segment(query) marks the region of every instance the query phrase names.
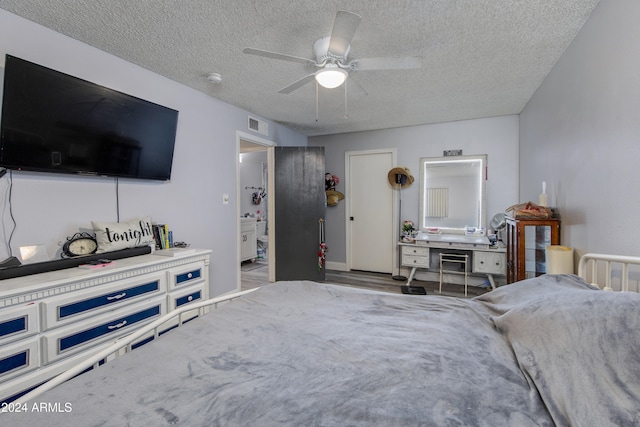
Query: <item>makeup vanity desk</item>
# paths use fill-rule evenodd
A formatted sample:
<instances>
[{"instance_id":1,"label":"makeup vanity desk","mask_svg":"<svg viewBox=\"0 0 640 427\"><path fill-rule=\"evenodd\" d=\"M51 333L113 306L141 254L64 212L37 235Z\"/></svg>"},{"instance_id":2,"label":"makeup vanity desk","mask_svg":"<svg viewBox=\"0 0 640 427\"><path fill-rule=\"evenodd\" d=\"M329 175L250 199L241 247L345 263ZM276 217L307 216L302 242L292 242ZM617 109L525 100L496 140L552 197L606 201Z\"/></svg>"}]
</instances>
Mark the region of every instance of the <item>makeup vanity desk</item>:
<instances>
[{"instance_id":1,"label":"makeup vanity desk","mask_svg":"<svg viewBox=\"0 0 640 427\"><path fill-rule=\"evenodd\" d=\"M467 274L472 273L486 275L492 288L496 288L494 275L506 276L506 248L497 248L491 247L488 238L484 236L473 236L458 234L437 234L419 233L415 239L415 243L398 243L401 247L401 266L410 267L411 271L407 283L408 287L414 278L417 270L422 269L436 271L440 270L440 262L431 260L432 256L438 260L441 253L444 259L448 255L467 255L468 265L458 274ZM432 264L438 267L432 268Z\"/></svg>"}]
</instances>

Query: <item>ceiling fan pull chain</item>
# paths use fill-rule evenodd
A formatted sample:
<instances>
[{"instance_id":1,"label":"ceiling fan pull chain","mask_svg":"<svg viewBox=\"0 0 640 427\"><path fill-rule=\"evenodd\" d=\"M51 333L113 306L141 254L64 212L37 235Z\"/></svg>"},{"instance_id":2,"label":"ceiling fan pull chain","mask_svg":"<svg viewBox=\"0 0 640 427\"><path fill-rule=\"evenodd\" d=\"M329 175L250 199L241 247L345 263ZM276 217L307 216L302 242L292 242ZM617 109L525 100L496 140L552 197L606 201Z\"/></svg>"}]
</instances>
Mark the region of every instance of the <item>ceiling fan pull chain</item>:
<instances>
[{"instance_id":1,"label":"ceiling fan pull chain","mask_svg":"<svg viewBox=\"0 0 640 427\"><path fill-rule=\"evenodd\" d=\"M319 92L317 80L315 85L316 91L316 122L318 122L318 105L319 101L318 100L319 96Z\"/></svg>"},{"instance_id":2,"label":"ceiling fan pull chain","mask_svg":"<svg viewBox=\"0 0 640 427\"><path fill-rule=\"evenodd\" d=\"M344 84L344 102L345 108L344 119L348 119L349 115L348 114L348 109L347 90L347 81L345 81Z\"/></svg>"}]
</instances>

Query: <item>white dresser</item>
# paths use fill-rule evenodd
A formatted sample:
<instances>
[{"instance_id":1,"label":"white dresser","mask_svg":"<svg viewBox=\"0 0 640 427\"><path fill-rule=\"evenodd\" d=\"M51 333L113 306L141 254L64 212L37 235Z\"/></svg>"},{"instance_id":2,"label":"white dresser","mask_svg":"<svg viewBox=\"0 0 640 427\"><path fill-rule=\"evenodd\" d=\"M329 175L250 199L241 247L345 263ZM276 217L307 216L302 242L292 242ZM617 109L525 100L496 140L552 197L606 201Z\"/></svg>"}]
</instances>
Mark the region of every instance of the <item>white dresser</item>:
<instances>
[{"instance_id":1,"label":"white dresser","mask_svg":"<svg viewBox=\"0 0 640 427\"><path fill-rule=\"evenodd\" d=\"M5 401L39 384L72 366L92 348L126 334L170 311L190 303L208 298L210 250L197 250L171 257L150 254L116 260L112 266L91 270L85 270L77 267L9 279L0 280L0 401Z\"/></svg>"}]
</instances>

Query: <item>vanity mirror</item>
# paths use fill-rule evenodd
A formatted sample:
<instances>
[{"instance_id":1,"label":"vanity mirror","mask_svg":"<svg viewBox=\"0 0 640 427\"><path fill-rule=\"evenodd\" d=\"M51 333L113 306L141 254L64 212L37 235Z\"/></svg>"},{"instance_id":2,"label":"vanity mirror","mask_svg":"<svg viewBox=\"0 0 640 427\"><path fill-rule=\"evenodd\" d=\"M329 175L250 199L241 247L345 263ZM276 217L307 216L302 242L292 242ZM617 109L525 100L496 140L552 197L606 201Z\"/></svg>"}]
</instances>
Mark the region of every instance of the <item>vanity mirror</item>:
<instances>
[{"instance_id":1,"label":"vanity mirror","mask_svg":"<svg viewBox=\"0 0 640 427\"><path fill-rule=\"evenodd\" d=\"M467 227L480 228L484 229L486 225L485 213L486 209L485 197L486 187L486 171L487 155L474 155L468 156L425 158L420 158L420 218L419 222L420 230L424 232L435 229L443 233L464 234Z\"/></svg>"}]
</instances>

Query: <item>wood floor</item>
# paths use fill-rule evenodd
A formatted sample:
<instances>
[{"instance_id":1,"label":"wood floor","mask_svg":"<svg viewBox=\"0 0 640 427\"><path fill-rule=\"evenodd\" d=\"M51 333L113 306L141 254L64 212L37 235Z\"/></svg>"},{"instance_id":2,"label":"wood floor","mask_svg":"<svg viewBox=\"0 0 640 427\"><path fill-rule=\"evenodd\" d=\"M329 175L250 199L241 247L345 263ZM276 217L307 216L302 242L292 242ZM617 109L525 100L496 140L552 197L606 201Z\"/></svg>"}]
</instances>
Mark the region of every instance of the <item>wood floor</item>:
<instances>
[{"instance_id":1,"label":"wood floor","mask_svg":"<svg viewBox=\"0 0 640 427\"><path fill-rule=\"evenodd\" d=\"M388 274L356 271L343 272L345 271L326 270L326 276L325 283L329 283L394 293L401 293L401 286L405 285L405 281L397 281L392 279L392 275ZM244 263L241 267L241 290L249 289L269 284L268 277L268 267L265 260L259 260L253 263ZM464 297L464 286L455 284L443 284L443 290L442 295L458 297ZM428 295L438 295L439 287L439 282L420 281L414 280L412 286L424 287ZM488 292L489 289L480 287L468 286L468 297L470 298Z\"/></svg>"}]
</instances>

